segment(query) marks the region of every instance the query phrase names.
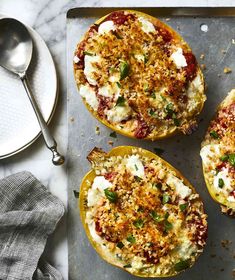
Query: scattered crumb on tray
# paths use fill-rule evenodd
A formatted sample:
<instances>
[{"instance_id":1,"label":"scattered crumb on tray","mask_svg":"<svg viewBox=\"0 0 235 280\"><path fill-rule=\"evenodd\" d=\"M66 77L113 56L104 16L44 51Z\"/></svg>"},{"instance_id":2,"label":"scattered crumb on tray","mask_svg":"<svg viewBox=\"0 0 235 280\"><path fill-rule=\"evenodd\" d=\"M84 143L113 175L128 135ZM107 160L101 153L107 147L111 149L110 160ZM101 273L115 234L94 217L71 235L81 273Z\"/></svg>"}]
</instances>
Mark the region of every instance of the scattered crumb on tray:
<instances>
[{"instance_id":1,"label":"scattered crumb on tray","mask_svg":"<svg viewBox=\"0 0 235 280\"><path fill-rule=\"evenodd\" d=\"M205 54L201 54L200 57L201 60L204 60L205 56Z\"/></svg>"},{"instance_id":2,"label":"scattered crumb on tray","mask_svg":"<svg viewBox=\"0 0 235 280\"><path fill-rule=\"evenodd\" d=\"M170 18L166 18L167 23L169 20L170 22Z\"/></svg>"},{"instance_id":3,"label":"scattered crumb on tray","mask_svg":"<svg viewBox=\"0 0 235 280\"><path fill-rule=\"evenodd\" d=\"M97 126L96 125L95 132L97 135L100 135L100 128Z\"/></svg>"},{"instance_id":4,"label":"scattered crumb on tray","mask_svg":"<svg viewBox=\"0 0 235 280\"><path fill-rule=\"evenodd\" d=\"M216 256L216 254L211 254L210 256L211 258L215 258Z\"/></svg>"},{"instance_id":5,"label":"scattered crumb on tray","mask_svg":"<svg viewBox=\"0 0 235 280\"><path fill-rule=\"evenodd\" d=\"M201 64L201 69L204 70L206 69L206 65L205 64Z\"/></svg>"},{"instance_id":6,"label":"scattered crumb on tray","mask_svg":"<svg viewBox=\"0 0 235 280\"><path fill-rule=\"evenodd\" d=\"M232 39L232 44L235 44L235 39Z\"/></svg>"},{"instance_id":7,"label":"scattered crumb on tray","mask_svg":"<svg viewBox=\"0 0 235 280\"><path fill-rule=\"evenodd\" d=\"M232 69L228 67L225 67L223 71L225 74L231 73L232 71Z\"/></svg>"},{"instance_id":8,"label":"scattered crumb on tray","mask_svg":"<svg viewBox=\"0 0 235 280\"><path fill-rule=\"evenodd\" d=\"M74 117L70 117L70 122L74 122Z\"/></svg>"},{"instance_id":9,"label":"scattered crumb on tray","mask_svg":"<svg viewBox=\"0 0 235 280\"><path fill-rule=\"evenodd\" d=\"M225 54L227 51L223 49L221 51L222 54Z\"/></svg>"},{"instance_id":10,"label":"scattered crumb on tray","mask_svg":"<svg viewBox=\"0 0 235 280\"><path fill-rule=\"evenodd\" d=\"M221 240L221 243L222 247L226 249L227 251L229 248L229 247L232 243L232 241L230 240Z\"/></svg>"},{"instance_id":11,"label":"scattered crumb on tray","mask_svg":"<svg viewBox=\"0 0 235 280\"><path fill-rule=\"evenodd\" d=\"M232 271L232 275L235 279L235 269L233 269Z\"/></svg>"},{"instance_id":12,"label":"scattered crumb on tray","mask_svg":"<svg viewBox=\"0 0 235 280\"><path fill-rule=\"evenodd\" d=\"M108 141L108 144L111 146L113 146L114 142L112 141Z\"/></svg>"}]
</instances>

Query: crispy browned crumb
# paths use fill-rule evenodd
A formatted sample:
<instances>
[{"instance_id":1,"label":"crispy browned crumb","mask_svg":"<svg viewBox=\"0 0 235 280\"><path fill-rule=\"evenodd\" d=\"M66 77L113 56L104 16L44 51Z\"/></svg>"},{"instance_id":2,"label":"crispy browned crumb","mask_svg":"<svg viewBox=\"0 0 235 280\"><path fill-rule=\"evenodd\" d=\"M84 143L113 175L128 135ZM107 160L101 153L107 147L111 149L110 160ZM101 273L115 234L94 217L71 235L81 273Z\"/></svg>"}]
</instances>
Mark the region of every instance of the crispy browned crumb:
<instances>
[{"instance_id":1,"label":"crispy browned crumb","mask_svg":"<svg viewBox=\"0 0 235 280\"><path fill-rule=\"evenodd\" d=\"M206 65L205 64L201 64L201 69L204 70L206 69Z\"/></svg>"},{"instance_id":2,"label":"crispy browned crumb","mask_svg":"<svg viewBox=\"0 0 235 280\"><path fill-rule=\"evenodd\" d=\"M231 242L233 241L229 240L225 239L227 240L221 240L221 243L222 247L226 249L227 251L229 248L229 246L233 243Z\"/></svg>"},{"instance_id":3,"label":"crispy browned crumb","mask_svg":"<svg viewBox=\"0 0 235 280\"><path fill-rule=\"evenodd\" d=\"M205 56L205 54L201 54L200 57L201 60L204 60Z\"/></svg>"},{"instance_id":4,"label":"crispy browned crumb","mask_svg":"<svg viewBox=\"0 0 235 280\"><path fill-rule=\"evenodd\" d=\"M70 122L74 122L74 117L70 117Z\"/></svg>"},{"instance_id":5,"label":"crispy browned crumb","mask_svg":"<svg viewBox=\"0 0 235 280\"><path fill-rule=\"evenodd\" d=\"M231 73L232 71L232 69L228 67L225 67L223 71L225 74Z\"/></svg>"},{"instance_id":6,"label":"crispy browned crumb","mask_svg":"<svg viewBox=\"0 0 235 280\"><path fill-rule=\"evenodd\" d=\"M100 128L97 126L96 125L95 132L97 135L100 135Z\"/></svg>"},{"instance_id":7,"label":"crispy browned crumb","mask_svg":"<svg viewBox=\"0 0 235 280\"><path fill-rule=\"evenodd\" d=\"M222 272L226 269L223 268L221 268L220 271Z\"/></svg>"},{"instance_id":8,"label":"crispy browned crumb","mask_svg":"<svg viewBox=\"0 0 235 280\"><path fill-rule=\"evenodd\" d=\"M108 141L108 144L111 146L113 146L114 142L112 141Z\"/></svg>"}]
</instances>

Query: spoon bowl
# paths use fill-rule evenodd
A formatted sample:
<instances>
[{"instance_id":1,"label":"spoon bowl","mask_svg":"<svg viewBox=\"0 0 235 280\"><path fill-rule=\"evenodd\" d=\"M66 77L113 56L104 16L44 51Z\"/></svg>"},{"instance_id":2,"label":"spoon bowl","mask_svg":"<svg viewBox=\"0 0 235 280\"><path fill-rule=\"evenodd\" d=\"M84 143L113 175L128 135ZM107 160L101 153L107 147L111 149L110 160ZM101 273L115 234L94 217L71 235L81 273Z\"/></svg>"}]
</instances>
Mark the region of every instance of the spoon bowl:
<instances>
[{"instance_id":1,"label":"spoon bowl","mask_svg":"<svg viewBox=\"0 0 235 280\"><path fill-rule=\"evenodd\" d=\"M27 78L26 73L32 57L33 51L33 46L32 39L28 30L22 23L17 20L10 18L2 18L0 21L0 65L11 72L17 74L21 80L31 103L38 120L46 146L51 150L52 154L52 161L54 165L60 165L64 163L64 158L57 150L57 144L55 140L51 134L47 125L38 106L31 89Z\"/></svg>"},{"instance_id":2,"label":"spoon bowl","mask_svg":"<svg viewBox=\"0 0 235 280\"><path fill-rule=\"evenodd\" d=\"M16 20L11 18L4 18L0 20L0 54L1 52L0 60L0 65L10 71L16 74L21 75L26 72L30 63L32 57L33 47L32 39L27 29L23 24Z\"/></svg>"}]
</instances>

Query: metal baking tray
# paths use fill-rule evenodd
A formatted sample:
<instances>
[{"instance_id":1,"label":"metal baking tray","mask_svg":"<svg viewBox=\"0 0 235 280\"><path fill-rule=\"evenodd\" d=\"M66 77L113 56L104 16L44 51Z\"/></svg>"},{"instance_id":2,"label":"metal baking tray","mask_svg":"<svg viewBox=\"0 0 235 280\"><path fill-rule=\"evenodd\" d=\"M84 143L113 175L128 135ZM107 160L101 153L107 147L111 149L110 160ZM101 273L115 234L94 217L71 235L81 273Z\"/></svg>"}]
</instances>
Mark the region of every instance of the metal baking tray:
<instances>
[{"instance_id":1,"label":"metal baking tray","mask_svg":"<svg viewBox=\"0 0 235 280\"><path fill-rule=\"evenodd\" d=\"M218 104L235 85L234 75L235 71L235 23L235 8L129 8L139 10L157 17L178 31L190 45L200 64L205 64L206 68L204 72L207 86L207 100L200 116L199 129L191 136L178 135L169 139L153 142L141 140L135 140L119 135L114 139L109 136L111 130L99 123L86 109L78 93L74 79L72 66L73 56L76 45L87 29L95 20L114 10L122 8L76 8L68 11L67 16L67 24L68 108L68 130L69 134L68 153L69 160L68 165L68 195L69 199L68 214L69 269L69 279L74 280L126 280L138 278L108 264L100 258L90 244L81 225L77 201L72 190L78 190L82 178L91 167L86 158L89 151L95 146L100 147L107 151L112 148L108 142L113 140L113 146L124 145L133 145L142 147L152 151L155 147L165 149L162 157L168 161L177 168L190 180L202 197L204 202L209 224L209 235L206 248L194 267L176 277L181 280L206 280L210 279L223 280L233 279L232 271L235 267L235 221L221 214L219 207L211 198L208 193L204 182L199 153L200 145L209 122L213 115ZM231 68L234 72L227 74L223 73L224 66ZM100 136L95 133L96 125L100 127ZM199 57L204 54L204 61Z\"/></svg>"}]
</instances>

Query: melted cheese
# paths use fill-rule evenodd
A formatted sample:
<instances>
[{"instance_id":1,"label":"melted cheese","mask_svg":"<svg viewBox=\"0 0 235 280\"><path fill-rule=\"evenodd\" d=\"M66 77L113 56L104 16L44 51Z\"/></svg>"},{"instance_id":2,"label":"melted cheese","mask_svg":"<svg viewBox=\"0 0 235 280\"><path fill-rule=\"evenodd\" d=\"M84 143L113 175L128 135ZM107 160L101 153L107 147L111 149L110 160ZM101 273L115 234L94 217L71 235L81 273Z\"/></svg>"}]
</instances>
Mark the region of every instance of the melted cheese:
<instances>
[{"instance_id":1,"label":"melted cheese","mask_svg":"<svg viewBox=\"0 0 235 280\"><path fill-rule=\"evenodd\" d=\"M183 184L183 181L176 177L171 175L169 175L167 179L166 183L171 186L174 186L175 188L176 193L183 199L189 196L192 192L192 190L188 187Z\"/></svg>"},{"instance_id":2,"label":"melted cheese","mask_svg":"<svg viewBox=\"0 0 235 280\"><path fill-rule=\"evenodd\" d=\"M186 60L184 56L181 48L178 48L170 57L173 61L178 69L182 68L183 67L187 66L187 64Z\"/></svg>"},{"instance_id":3,"label":"melted cheese","mask_svg":"<svg viewBox=\"0 0 235 280\"><path fill-rule=\"evenodd\" d=\"M213 162L213 158L216 157L218 157L220 153L220 147L219 145L211 144L212 145L207 145L202 148L200 152L200 155L202 159L204 165L209 165Z\"/></svg>"},{"instance_id":4,"label":"melted cheese","mask_svg":"<svg viewBox=\"0 0 235 280\"><path fill-rule=\"evenodd\" d=\"M103 96L106 97L116 97L115 100L120 93L120 89L117 85L116 83L111 83L113 84L109 84L99 88L98 93Z\"/></svg>"},{"instance_id":5,"label":"melted cheese","mask_svg":"<svg viewBox=\"0 0 235 280\"><path fill-rule=\"evenodd\" d=\"M98 108L99 103L96 96L95 91L88 85L81 85L79 90L80 94L84 99L85 97L86 102L96 111Z\"/></svg>"},{"instance_id":6,"label":"melted cheese","mask_svg":"<svg viewBox=\"0 0 235 280\"><path fill-rule=\"evenodd\" d=\"M99 25L98 32L100 34L105 34L111 31L116 29L116 27L113 21L106 21L104 22Z\"/></svg>"},{"instance_id":7,"label":"melted cheese","mask_svg":"<svg viewBox=\"0 0 235 280\"><path fill-rule=\"evenodd\" d=\"M197 251L197 247L188 239L184 239L178 251L179 256L183 259L189 259L192 255L193 253Z\"/></svg>"},{"instance_id":8,"label":"melted cheese","mask_svg":"<svg viewBox=\"0 0 235 280\"><path fill-rule=\"evenodd\" d=\"M111 109L106 111L106 113L108 121L113 122L121 122L122 120L126 120L131 114L132 111L130 107L126 105L127 106L116 106Z\"/></svg>"},{"instance_id":9,"label":"melted cheese","mask_svg":"<svg viewBox=\"0 0 235 280\"><path fill-rule=\"evenodd\" d=\"M143 163L140 161L142 160L140 160L138 155L133 155L131 156L130 156L127 160L126 168L135 176L137 176L141 178L143 178L145 174L144 169Z\"/></svg>"},{"instance_id":10,"label":"melted cheese","mask_svg":"<svg viewBox=\"0 0 235 280\"><path fill-rule=\"evenodd\" d=\"M150 22L142 17L139 17L138 19L141 24L141 29L146 33L154 32L156 31L154 25Z\"/></svg>"},{"instance_id":11,"label":"melted cheese","mask_svg":"<svg viewBox=\"0 0 235 280\"><path fill-rule=\"evenodd\" d=\"M84 60L85 65L84 69L84 73L88 81L91 85L96 85L97 83L93 76L93 72L96 72L97 70L96 66L95 68L95 63L99 63L101 60L100 56L97 56L85 55Z\"/></svg>"}]
</instances>

